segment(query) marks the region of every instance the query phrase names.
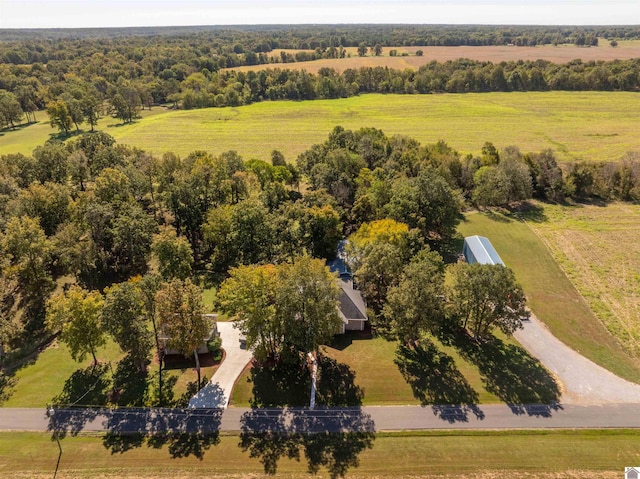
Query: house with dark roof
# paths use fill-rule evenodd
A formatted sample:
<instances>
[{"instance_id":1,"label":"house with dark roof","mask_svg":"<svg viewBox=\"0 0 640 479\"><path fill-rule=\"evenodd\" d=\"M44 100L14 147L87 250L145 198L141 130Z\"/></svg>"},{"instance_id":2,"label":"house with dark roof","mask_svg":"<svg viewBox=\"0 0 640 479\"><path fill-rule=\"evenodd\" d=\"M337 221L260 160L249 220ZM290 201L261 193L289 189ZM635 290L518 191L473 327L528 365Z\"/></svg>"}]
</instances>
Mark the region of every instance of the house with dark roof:
<instances>
[{"instance_id":1,"label":"house with dark roof","mask_svg":"<svg viewBox=\"0 0 640 479\"><path fill-rule=\"evenodd\" d=\"M340 333L344 333L347 330L355 330L360 331L364 330L365 324L368 319L366 313L366 306L363 298L360 292L354 288L352 279L340 278L341 294L339 300L339 314L342 320L342 327Z\"/></svg>"},{"instance_id":2,"label":"house with dark roof","mask_svg":"<svg viewBox=\"0 0 640 479\"><path fill-rule=\"evenodd\" d=\"M476 235L464 238L463 255L467 263L472 264L477 263L481 264L498 265L506 266L488 238Z\"/></svg>"},{"instance_id":3,"label":"house with dark roof","mask_svg":"<svg viewBox=\"0 0 640 479\"><path fill-rule=\"evenodd\" d=\"M355 287L352 275L348 268L347 258L345 249L346 241L341 241L338 246L336 258L328 263L330 269L338 274L341 291L339 299L339 314L342 320L341 330L338 332L341 334L348 330L355 330L360 331L364 330L365 324L368 320L366 313L366 305L363 297L359 290Z\"/></svg>"}]
</instances>

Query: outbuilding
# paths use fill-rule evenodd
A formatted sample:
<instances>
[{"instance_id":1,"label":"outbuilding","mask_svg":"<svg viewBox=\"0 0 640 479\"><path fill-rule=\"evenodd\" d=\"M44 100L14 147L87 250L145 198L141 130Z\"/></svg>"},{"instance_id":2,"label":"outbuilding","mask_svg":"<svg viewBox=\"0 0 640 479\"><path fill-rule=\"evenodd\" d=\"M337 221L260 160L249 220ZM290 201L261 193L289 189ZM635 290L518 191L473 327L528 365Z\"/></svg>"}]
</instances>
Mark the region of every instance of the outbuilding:
<instances>
[{"instance_id":1,"label":"outbuilding","mask_svg":"<svg viewBox=\"0 0 640 479\"><path fill-rule=\"evenodd\" d=\"M481 264L498 265L506 266L488 238L476 235L464 238L463 255L468 264L480 263Z\"/></svg>"}]
</instances>

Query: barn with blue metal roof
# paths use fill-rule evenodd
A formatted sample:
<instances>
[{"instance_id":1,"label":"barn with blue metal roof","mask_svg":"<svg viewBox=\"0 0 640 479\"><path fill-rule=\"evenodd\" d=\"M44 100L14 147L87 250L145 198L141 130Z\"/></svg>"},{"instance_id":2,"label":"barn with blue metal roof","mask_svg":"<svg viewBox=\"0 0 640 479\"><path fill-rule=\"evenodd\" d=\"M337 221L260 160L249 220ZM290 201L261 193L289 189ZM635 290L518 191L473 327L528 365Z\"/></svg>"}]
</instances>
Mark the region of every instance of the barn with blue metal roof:
<instances>
[{"instance_id":1,"label":"barn with blue metal roof","mask_svg":"<svg viewBox=\"0 0 640 479\"><path fill-rule=\"evenodd\" d=\"M463 255L468 264L472 264L476 263L494 265L505 265L501 258L491 243L488 238L476 235L464 238Z\"/></svg>"}]
</instances>

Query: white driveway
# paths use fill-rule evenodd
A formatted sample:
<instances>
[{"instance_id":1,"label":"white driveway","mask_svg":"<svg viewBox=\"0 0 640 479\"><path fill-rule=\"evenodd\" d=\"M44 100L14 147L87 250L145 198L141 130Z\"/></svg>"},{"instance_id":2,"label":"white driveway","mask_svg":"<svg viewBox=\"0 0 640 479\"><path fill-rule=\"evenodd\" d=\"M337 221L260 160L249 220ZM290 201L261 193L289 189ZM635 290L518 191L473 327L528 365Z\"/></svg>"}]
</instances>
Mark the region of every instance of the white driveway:
<instances>
[{"instance_id":1,"label":"white driveway","mask_svg":"<svg viewBox=\"0 0 640 479\"><path fill-rule=\"evenodd\" d=\"M563 389L562 402L566 404L595 405L610 403L640 403L640 386L625 380L604 369L568 347L558 339L532 314L531 320L524 323L524 329L517 331L514 335L520 343L561 381Z\"/></svg>"},{"instance_id":2,"label":"white driveway","mask_svg":"<svg viewBox=\"0 0 640 479\"><path fill-rule=\"evenodd\" d=\"M218 322L217 326L222 339L222 346L225 351L225 358L223 362L216 371L208 384L204 387L189 401L189 408L227 408L231 392L235 382L252 358L252 352L240 347L240 334L239 330L235 329L232 322Z\"/></svg>"}]
</instances>

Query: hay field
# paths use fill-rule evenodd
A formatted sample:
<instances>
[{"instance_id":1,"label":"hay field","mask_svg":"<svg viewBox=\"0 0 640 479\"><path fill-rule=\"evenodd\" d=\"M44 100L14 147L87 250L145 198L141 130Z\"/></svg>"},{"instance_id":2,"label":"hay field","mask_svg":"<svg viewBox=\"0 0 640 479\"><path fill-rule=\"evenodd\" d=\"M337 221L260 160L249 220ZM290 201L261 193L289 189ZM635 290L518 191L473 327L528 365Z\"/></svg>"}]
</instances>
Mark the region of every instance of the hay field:
<instances>
[{"instance_id":1,"label":"hay field","mask_svg":"<svg viewBox=\"0 0 640 479\"><path fill-rule=\"evenodd\" d=\"M463 58L480 61L490 61L496 63L504 61L535 60L541 59L560 64L579 59L585 62L591 61L640 58L640 41L620 41L617 48L610 47L606 40L601 38L599 47L579 47L572 45L547 45L531 47L505 46L450 46L437 47L421 46L401 47L384 47L381 57L371 56L359 57L355 47L345 49L350 57L342 59L325 59L309 62L283 63L237 67L233 70L247 71L252 70L257 71L268 68L302 69L315 73L321 68L332 68L339 72L349 68L371 67L380 66L396 69L416 69L433 61L441 62ZM397 50L399 56L390 57L388 52L393 49ZM277 58L282 50L276 50L270 55ZM423 50L423 56L419 57L414 55L417 50ZM299 50L283 50L294 55ZM401 56L406 52L409 56Z\"/></svg>"},{"instance_id":2,"label":"hay field","mask_svg":"<svg viewBox=\"0 0 640 479\"><path fill-rule=\"evenodd\" d=\"M548 220L540 223L531 223L531 227L544 241L557 261L588 303L593 312L627 351L636 359L640 359L640 242L640 205L615 203L606 206L592 205L579 205L569 206L545 205L544 210Z\"/></svg>"},{"instance_id":3,"label":"hay field","mask_svg":"<svg viewBox=\"0 0 640 479\"><path fill-rule=\"evenodd\" d=\"M478 154L485 141L491 141L499 148L515 144L524 152L536 152L546 148L554 149L560 161L581 159L598 161L619 159L629 151L640 151L637 120L640 109L640 95L627 92L514 92L426 95L364 95L347 99L294 102L265 102L234 108L216 108L177 111L154 107L151 111L145 110L144 117L130 125L120 125L117 120L109 117L101 120L98 128L114 136L118 141L158 154L173 151L183 156L201 148L216 154L233 149L246 158L269 159L272 149L279 149L290 162L313 144L323 142L334 127L340 125L348 129L371 127L382 129L387 135L406 135L426 144L442 139L462 153ZM30 154L36 146L44 143L54 131L46 124L40 123L14 131L6 131L0 138L0 155L18 152Z\"/></svg>"}]
</instances>

